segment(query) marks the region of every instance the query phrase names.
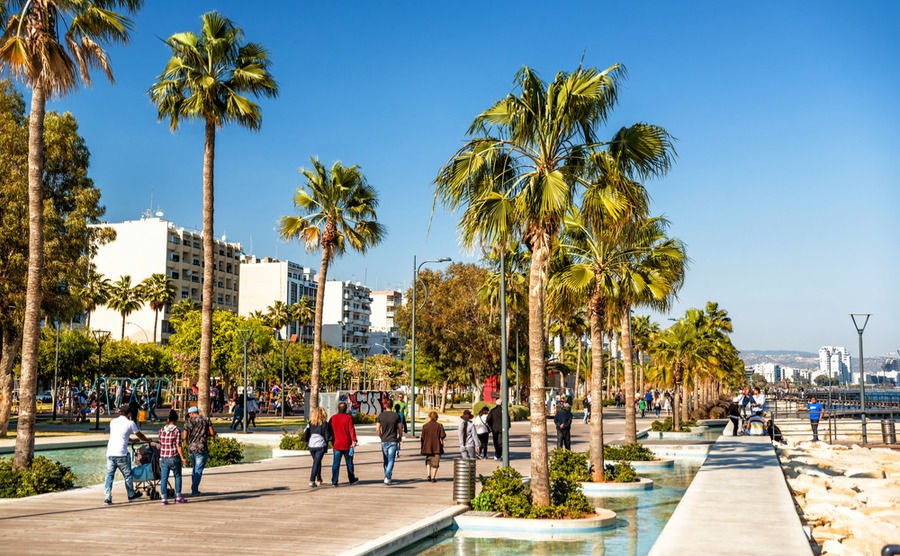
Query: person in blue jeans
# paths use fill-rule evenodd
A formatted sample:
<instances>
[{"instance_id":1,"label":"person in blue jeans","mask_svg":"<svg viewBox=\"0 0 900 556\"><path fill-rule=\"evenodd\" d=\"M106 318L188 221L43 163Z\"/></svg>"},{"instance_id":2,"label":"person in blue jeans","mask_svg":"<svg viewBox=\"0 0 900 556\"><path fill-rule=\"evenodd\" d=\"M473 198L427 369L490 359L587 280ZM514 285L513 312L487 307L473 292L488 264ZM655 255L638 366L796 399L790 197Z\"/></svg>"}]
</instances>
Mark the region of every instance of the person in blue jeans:
<instances>
[{"instance_id":1,"label":"person in blue jeans","mask_svg":"<svg viewBox=\"0 0 900 556\"><path fill-rule=\"evenodd\" d=\"M124 477L128 500L129 502L141 497L142 493L134 490L130 456L128 452L128 446L132 433L143 441L149 443L150 441L137 427L130 417L130 407L126 404L121 406L118 416L110 422L110 436L107 448L107 456L106 477L104 489L104 505L112 505L112 488L116 470L120 471Z\"/></svg>"},{"instance_id":2,"label":"person in blue jeans","mask_svg":"<svg viewBox=\"0 0 900 556\"><path fill-rule=\"evenodd\" d=\"M384 475L384 482L387 486L392 484L392 473L395 460L400 449L400 443L402 439L402 422L400 416L395 412L388 409L382 412L378 417L376 423L376 432L381 439L383 459Z\"/></svg>"},{"instance_id":3,"label":"person in blue jeans","mask_svg":"<svg viewBox=\"0 0 900 556\"><path fill-rule=\"evenodd\" d=\"M311 469L309 487L316 487L322 483L321 473L323 457L328 448L328 444L332 441L332 437L331 428L327 418L327 414L324 408L320 406L312 411L309 424L303 433L313 460Z\"/></svg>"},{"instance_id":4,"label":"person in blue jeans","mask_svg":"<svg viewBox=\"0 0 900 556\"><path fill-rule=\"evenodd\" d=\"M813 435L813 442L819 442L818 433L818 427L824 407L818 402L815 396L812 396L805 409L809 414L810 423ZM802 407L800 411L804 410Z\"/></svg>"},{"instance_id":5,"label":"person in blue jeans","mask_svg":"<svg viewBox=\"0 0 900 556\"><path fill-rule=\"evenodd\" d=\"M181 435L177 426L178 414L173 408L168 415L167 424L158 431L158 440L160 447L160 468L161 472L160 489L161 501L163 505L168 504L168 480L170 472L174 476L176 503L185 503L186 501L182 495L182 464L187 465L187 461L181 445Z\"/></svg>"},{"instance_id":6,"label":"person in blue jeans","mask_svg":"<svg viewBox=\"0 0 900 556\"><path fill-rule=\"evenodd\" d=\"M209 457L208 442L216 434L209 419L200 415L198 408L195 406L188 409L188 419L183 430L183 441L186 443L192 464L192 481L191 492L192 496L200 496L199 487L204 469Z\"/></svg>"}]
</instances>

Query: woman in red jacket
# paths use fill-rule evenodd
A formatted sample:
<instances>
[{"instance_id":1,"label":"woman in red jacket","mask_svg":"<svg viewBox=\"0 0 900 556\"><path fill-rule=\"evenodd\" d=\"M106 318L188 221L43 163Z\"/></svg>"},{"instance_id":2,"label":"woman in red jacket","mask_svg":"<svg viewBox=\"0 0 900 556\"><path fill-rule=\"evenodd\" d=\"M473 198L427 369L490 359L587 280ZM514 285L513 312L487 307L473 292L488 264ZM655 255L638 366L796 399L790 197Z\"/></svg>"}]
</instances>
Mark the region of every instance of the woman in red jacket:
<instances>
[{"instance_id":1,"label":"woman in red jacket","mask_svg":"<svg viewBox=\"0 0 900 556\"><path fill-rule=\"evenodd\" d=\"M354 484L359 480L354 473L353 458L353 452L358 442L352 417L347 412L347 406L346 402L339 402L337 412L330 420L333 437L333 448L334 456L332 466L332 487L338 486L341 461L342 457L346 460L347 470L350 484Z\"/></svg>"}]
</instances>

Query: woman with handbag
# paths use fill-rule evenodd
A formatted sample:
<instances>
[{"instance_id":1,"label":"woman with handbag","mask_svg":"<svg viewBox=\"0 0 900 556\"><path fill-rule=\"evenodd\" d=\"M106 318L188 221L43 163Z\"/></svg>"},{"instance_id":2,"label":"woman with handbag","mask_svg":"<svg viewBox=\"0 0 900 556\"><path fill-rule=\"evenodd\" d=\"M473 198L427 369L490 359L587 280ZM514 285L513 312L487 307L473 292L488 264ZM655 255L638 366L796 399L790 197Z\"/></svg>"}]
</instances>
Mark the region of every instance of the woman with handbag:
<instances>
[{"instance_id":1,"label":"woman with handbag","mask_svg":"<svg viewBox=\"0 0 900 556\"><path fill-rule=\"evenodd\" d=\"M440 461L440 457L444 452L444 440L446 436L445 430L441 424L437 422L438 415L434 410L428 414L429 422L422 427L420 440L421 442L421 454L425 456L425 461L427 473L426 481L435 482L437 481L436 477Z\"/></svg>"},{"instance_id":2,"label":"woman with handbag","mask_svg":"<svg viewBox=\"0 0 900 556\"><path fill-rule=\"evenodd\" d=\"M480 444L476 456L480 459L486 459L488 455L488 441L490 434L492 431L488 419L489 410L485 405L479 412L473 421L475 428L475 432L478 437Z\"/></svg>"},{"instance_id":3,"label":"woman with handbag","mask_svg":"<svg viewBox=\"0 0 900 556\"><path fill-rule=\"evenodd\" d=\"M303 439L307 444L313 460L310 476L309 487L316 487L322 483L321 472L323 457L333 436L330 425L328 421L326 411L321 406L313 410L309 424L304 431Z\"/></svg>"}]
</instances>

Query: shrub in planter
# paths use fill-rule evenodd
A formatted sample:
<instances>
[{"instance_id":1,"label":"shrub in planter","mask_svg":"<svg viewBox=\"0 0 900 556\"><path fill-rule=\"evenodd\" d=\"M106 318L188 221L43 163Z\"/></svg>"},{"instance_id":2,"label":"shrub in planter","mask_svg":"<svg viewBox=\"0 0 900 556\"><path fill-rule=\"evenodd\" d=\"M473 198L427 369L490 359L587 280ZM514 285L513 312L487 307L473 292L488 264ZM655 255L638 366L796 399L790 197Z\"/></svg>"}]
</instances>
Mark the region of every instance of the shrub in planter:
<instances>
[{"instance_id":1,"label":"shrub in planter","mask_svg":"<svg viewBox=\"0 0 900 556\"><path fill-rule=\"evenodd\" d=\"M690 416L692 420L696 420L705 419L709 418L709 415L707 411L701 408L699 408L690 412Z\"/></svg>"},{"instance_id":2,"label":"shrub in planter","mask_svg":"<svg viewBox=\"0 0 900 556\"><path fill-rule=\"evenodd\" d=\"M483 489L472 501L472 510L499 512L505 517L513 517L524 518L530 515L532 509L530 487L523 484L521 474L514 469L500 467L491 476L483 480Z\"/></svg>"},{"instance_id":3,"label":"shrub in planter","mask_svg":"<svg viewBox=\"0 0 900 556\"><path fill-rule=\"evenodd\" d=\"M243 445L235 439L217 436L209 439L209 458L207 463L207 467L215 467L235 464L243 461Z\"/></svg>"},{"instance_id":4,"label":"shrub in planter","mask_svg":"<svg viewBox=\"0 0 900 556\"><path fill-rule=\"evenodd\" d=\"M620 446L604 445L604 460L627 461L653 461L656 457L652 451L638 442L636 442Z\"/></svg>"},{"instance_id":5,"label":"shrub in planter","mask_svg":"<svg viewBox=\"0 0 900 556\"><path fill-rule=\"evenodd\" d=\"M298 430L294 435L285 429L283 429L283 434L280 441L279 448L283 450L308 450L308 444L302 440L302 431Z\"/></svg>"},{"instance_id":6,"label":"shrub in planter","mask_svg":"<svg viewBox=\"0 0 900 556\"><path fill-rule=\"evenodd\" d=\"M0 459L0 498L10 498L23 497L46 493L66 490L74 486L75 478L69 467L50 460L42 456L36 456L33 460L30 469L15 472L12 468L12 458L6 458Z\"/></svg>"},{"instance_id":7,"label":"shrub in planter","mask_svg":"<svg viewBox=\"0 0 900 556\"><path fill-rule=\"evenodd\" d=\"M604 481L609 482L626 483L637 482L639 479L635 470L628 462L622 462L614 465L605 464L604 473Z\"/></svg>"},{"instance_id":8,"label":"shrub in planter","mask_svg":"<svg viewBox=\"0 0 900 556\"><path fill-rule=\"evenodd\" d=\"M665 432L674 432L674 422L672 417L667 417L662 421L654 421L651 426L652 431ZM696 425L696 421L689 419L681 423L681 432L690 432L690 426Z\"/></svg>"},{"instance_id":9,"label":"shrub in planter","mask_svg":"<svg viewBox=\"0 0 900 556\"><path fill-rule=\"evenodd\" d=\"M352 417L354 424L373 424L378 420L376 415L365 414L357 412L357 413L352 414Z\"/></svg>"},{"instance_id":10,"label":"shrub in planter","mask_svg":"<svg viewBox=\"0 0 900 556\"><path fill-rule=\"evenodd\" d=\"M510 412L512 421L524 421L530 419L530 408L525 405L514 405L510 407Z\"/></svg>"},{"instance_id":11,"label":"shrub in planter","mask_svg":"<svg viewBox=\"0 0 900 556\"><path fill-rule=\"evenodd\" d=\"M711 409L709 413L709 418L714 419L722 419L726 418L727 414L726 410L724 408L716 406Z\"/></svg>"},{"instance_id":12,"label":"shrub in planter","mask_svg":"<svg viewBox=\"0 0 900 556\"><path fill-rule=\"evenodd\" d=\"M577 483L590 481L591 477L591 470L589 466L588 454L575 452L563 449L556 449L551 452L549 466L551 482L562 479Z\"/></svg>"}]
</instances>

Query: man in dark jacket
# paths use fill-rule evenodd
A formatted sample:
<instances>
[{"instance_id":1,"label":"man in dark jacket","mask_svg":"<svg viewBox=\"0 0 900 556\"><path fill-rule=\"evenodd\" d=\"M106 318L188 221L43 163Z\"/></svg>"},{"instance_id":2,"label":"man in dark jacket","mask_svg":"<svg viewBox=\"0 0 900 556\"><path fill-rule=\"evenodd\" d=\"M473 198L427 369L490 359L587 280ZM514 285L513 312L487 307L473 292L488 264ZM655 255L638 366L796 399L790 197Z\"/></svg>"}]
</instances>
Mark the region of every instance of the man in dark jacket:
<instances>
[{"instance_id":1,"label":"man in dark jacket","mask_svg":"<svg viewBox=\"0 0 900 556\"><path fill-rule=\"evenodd\" d=\"M570 431L573 418L570 410L567 404L563 403L560 408L558 408L554 417L554 421L557 431L557 447L571 450L571 440Z\"/></svg>"},{"instance_id":2,"label":"man in dark jacket","mask_svg":"<svg viewBox=\"0 0 900 556\"><path fill-rule=\"evenodd\" d=\"M491 431L495 452L495 461L502 461L503 451L502 439L503 429L503 414L501 404L497 403L489 412L487 421ZM507 431L509 427L507 424Z\"/></svg>"}]
</instances>

